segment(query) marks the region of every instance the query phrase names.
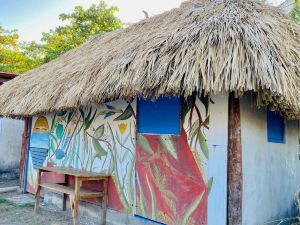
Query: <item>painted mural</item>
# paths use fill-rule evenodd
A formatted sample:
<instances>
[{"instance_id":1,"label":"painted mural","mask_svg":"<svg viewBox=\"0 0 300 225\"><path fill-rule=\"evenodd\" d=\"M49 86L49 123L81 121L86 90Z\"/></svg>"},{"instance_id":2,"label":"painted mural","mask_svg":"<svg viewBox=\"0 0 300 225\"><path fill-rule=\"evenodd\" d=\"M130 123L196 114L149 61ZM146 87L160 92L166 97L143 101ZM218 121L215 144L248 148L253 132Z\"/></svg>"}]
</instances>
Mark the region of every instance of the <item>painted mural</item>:
<instances>
[{"instance_id":1,"label":"painted mural","mask_svg":"<svg viewBox=\"0 0 300 225\"><path fill-rule=\"evenodd\" d=\"M43 117L33 118L33 127L31 137L29 162L28 191L34 192L37 168L41 165L34 162L36 160L34 148L40 149L39 155L44 155L42 149L46 150L46 155L42 165L80 169L101 173L110 174L112 178L109 184L109 207L116 210L133 215L134 214L169 225L196 225L207 224L208 195L214 180L205 174L207 163L209 159L209 150L206 139L206 134L209 128L209 98L203 98L191 97L183 103L181 115L182 119L180 135L146 135L138 134L135 141L136 129L136 101L130 102L121 100L74 112L63 112ZM56 182L63 182L62 178L55 174L48 177L42 177L42 181L49 179Z\"/></svg>"},{"instance_id":2,"label":"painted mural","mask_svg":"<svg viewBox=\"0 0 300 225\"><path fill-rule=\"evenodd\" d=\"M44 166L66 167L108 174L112 176L110 183L109 194L109 207L124 212L133 213L133 209L135 198L135 152L135 102L127 102L121 100L105 104L99 107L94 107L84 110L79 110L75 112L63 112L45 117L34 118L33 124L35 124L32 131L31 140L31 147L37 143L43 145L43 149L47 148L47 155L43 163ZM28 190L33 192L36 180L37 172L33 156L34 152L30 150L28 185ZM53 179L60 179L54 175ZM40 125L43 124L44 128Z\"/></svg>"},{"instance_id":3,"label":"painted mural","mask_svg":"<svg viewBox=\"0 0 300 225\"><path fill-rule=\"evenodd\" d=\"M209 128L209 98L200 98L192 97L184 103L182 114L183 123L181 127L181 134L178 136L154 135L138 135L136 171L137 209L137 214L144 217L170 225L196 225L207 224L207 216L208 196L213 180L212 178L207 178L205 174L205 167L206 163L209 158L209 149L205 137L205 133Z\"/></svg>"}]
</instances>

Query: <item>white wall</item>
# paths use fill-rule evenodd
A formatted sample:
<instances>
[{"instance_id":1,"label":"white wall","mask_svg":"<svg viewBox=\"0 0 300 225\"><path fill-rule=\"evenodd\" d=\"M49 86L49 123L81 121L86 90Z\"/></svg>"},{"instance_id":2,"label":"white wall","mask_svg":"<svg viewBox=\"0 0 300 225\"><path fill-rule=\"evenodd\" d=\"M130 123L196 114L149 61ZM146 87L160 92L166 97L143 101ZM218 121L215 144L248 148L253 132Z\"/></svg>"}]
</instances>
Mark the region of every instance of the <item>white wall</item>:
<instances>
[{"instance_id":1,"label":"white wall","mask_svg":"<svg viewBox=\"0 0 300 225\"><path fill-rule=\"evenodd\" d=\"M243 158L243 225L253 225L262 224L266 222L290 216L294 213L294 195L300 184L300 167L299 152L298 121L286 121L286 144L267 143L267 136L266 109L257 110L256 108L251 106L251 98L247 96L241 99L241 111Z\"/></svg>"},{"instance_id":2,"label":"white wall","mask_svg":"<svg viewBox=\"0 0 300 225\"><path fill-rule=\"evenodd\" d=\"M208 225L226 225L227 189L227 164L228 120L228 95L220 95L211 97L215 104L210 104L210 128L206 136L209 146L210 158L207 163L206 169L207 173L206 175L209 180L209 177L213 177L214 179L211 191L208 198Z\"/></svg>"},{"instance_id":3,"label":"white wall","mask_svg":"<svg viewBox=\"0 0 300 225\"><path fill-rule=\"evenodd\" d=\"M22 141L22 137L24 125L24 122L19 120L13 120L4 118L0 118L0 176L1 178L1 173L15 170L19 170L18 169L20 165L20 161Z\"/></svg>"}]
</instances>

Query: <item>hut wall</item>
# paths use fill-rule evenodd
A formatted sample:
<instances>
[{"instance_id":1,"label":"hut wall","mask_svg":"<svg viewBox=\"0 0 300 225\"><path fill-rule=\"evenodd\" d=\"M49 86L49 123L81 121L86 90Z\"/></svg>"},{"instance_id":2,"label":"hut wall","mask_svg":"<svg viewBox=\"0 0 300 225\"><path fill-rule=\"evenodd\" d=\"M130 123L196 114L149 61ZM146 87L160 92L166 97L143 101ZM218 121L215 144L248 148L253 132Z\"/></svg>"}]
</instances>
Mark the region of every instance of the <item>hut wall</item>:
<instances>
[{"instance_id":1,"label":"hut wall","mask_svg":"<svg viewBox=\"0 0 300 225\"><path fill-rule=\"evenodd\" d=\"M136 110L136 101L129 103L121 100L73 113L67 112L33 118L30 145L30 150L27 191L34 192L37 168L41 166L62 166L112 174L109 190L109 208L132 215L136 214L143 217L172 225L183 224L200 224L219 225L226 224L227 127L228 95L220 95L212 97L212 103L204 99L196 99L196 103L184 114L185 103L183 103L180 135L150 135L136 134ZM55 174L51 174L42 178L43 181L48 180L62 182L64 178ZM94 188L98 184L84 184Z\"/></svg>"},{"instance_id":2,"label":"hut wall","mask_svg":"<svg viewBox=\"0 0 300 225\"><path fill-rule=\"evenodd\" d=\"M249 96L245 96L241 101L241 111L243 158L243 225L247 225L262 224L266 222L295 215L295 193L299 187L300 183L300 171L299 148L298 125L298 121L286 121L285 131L286 135L286 143L282 144L274 143L269 143L267 139L267 113L266 109L257 110L255 107L251 107L251 100Z\"/></svg>"},{"instance_id":3,"label":"hut wall","mask_svg":"<svg viewBox=\"0 0 300 225\"><path fill-rule=\"evenodd\" d=\"M135 163L135 121L134 117L135 101L131 103L120 100L97 107L92 107L83 111L79 110L74 113L68 112L64 112L53 115L48 115L44 117L34 117L32 123L32 130L30 144L30 152L28 174L27 178L28 184L26 189L30 192L34 192L38 167L43 166L67 167L111 174L112 178L109 183L109 208L123 212L133 212L135 187L134 189L135 173L134 167ZM64 177L53 174L49 174L51 175L42 177L42 180L63 181ZM85 184L92 188L99 188L99 184L93 183Z\"/></svg>"},{"instance_id":4,"label":"hut wall","mask_svg":"<svg viewBox=\"0 0 300 225\"><path fill-rule=\"evenodd\" d=\"M0 144L1 142L0 151L0 179L16 178L18 175L20 163L21 149L22 141L23 125L23 121L13 120L12 119L0 118Z\"/></svg>"},{"instance_id":5,"label":"hut wall","mask_svg":"<svg viewBox=\"0 0 300 225\"><path fill-rule=\"evenodd\" d=\"M137 137L137 163L136 167L137 213L139 215L160 222L173 225L182 224L200 224L219 225L226 224L226 184L227 180L226 176L227 172L227 126L228 120L227 113L228 96L216 96L212 98L214 104L210 104L209 101L197 99L194 105L185 113L187 106L183 102L182 121L181 131L180 135L146 135L139 134Z\"/></svg>"}]
</instances>

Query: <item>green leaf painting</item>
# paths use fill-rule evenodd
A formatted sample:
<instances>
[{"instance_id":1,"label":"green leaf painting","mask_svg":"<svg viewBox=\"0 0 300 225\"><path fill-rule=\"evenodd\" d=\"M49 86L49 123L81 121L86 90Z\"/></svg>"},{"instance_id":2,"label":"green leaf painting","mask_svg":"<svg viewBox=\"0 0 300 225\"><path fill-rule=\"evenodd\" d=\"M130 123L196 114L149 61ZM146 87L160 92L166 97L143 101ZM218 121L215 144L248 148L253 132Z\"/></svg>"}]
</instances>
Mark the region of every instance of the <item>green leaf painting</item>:
<instances>
[{"instance_id":1,"label":"green leaf painting","mask_svg":"<svg viewBox=\"0 0 300 225\"><path fill-rule=\"evenodd\" d=\"M97 139L93 138L92 141L95 152L96 153L98 157L106 156L108 153L109 152L105 151L103 147L102 147Z\"/></svg>"},{"instance_id":2,"label":"green leaf painting","mask_svg":"<svg viewBox=\"0 0 300 225\"><path fill-rule=\"evenodd\" d=\"M150 154L153 154L153 150L151 148L147 139L142 135L138 135L138 143L142 148L144 150Z\"/></svg>"},{"instance_id":3,"label":"green leaf painting","mask_svg":"<svg viewBox=\"0 0 300 225\"><path fill-rule=\"evenodd\" d=\"M210 193L212 187L213 181L213 177L212 177L208 180L207 185L208 193Z\"/></svg>"},{"instance_id":4,"label":"green leaf painting","mask_svg":"<svg viewBox=\"0 0 300 225\"><path fill-rule=\"evenodd\" d=\"M104 125L99 126L95 131L94 134L94 138L97 139L101 138L104 134L105 129Z\"/></svg>"},{"instance_id":5,"label":"green leaf painting","mask_svg":"<svg viewBox=\"0 0 300 225\"><path fill-rule=\"evenodd\" d=\"M118 121L125 120L129 119L133 114L133 110L131 105L129 104L125 110L121 115L114 119L114 121Z\"/></svg>"},{"instance_id":6,"label":"green leaf painting","mask_svg":"<svg viewBox=\"0 0 300 225\"><path fill-rule=\"evenodd\" d=\"M189 219L194 212L197 208L201 202L202 199L204 195L205 191L203 191L196 199L196 200L189 205L184 215L183 216L181 223L181 225L186 225Z\"/></svg>"},{"instance_id":7,"label":"green leaf painting","mask_svg":"<svg viewBox=\"0 0 300 225\"><path fill-rule=\"evenodd\" d=\"M58 124L56 130L56 135L57 139L61 139L63 135L63 131L64 129L62 124Z\"/></svg>"},{"instance_id":8,"label":"green leaf painting","mask_svg":"<svg viewBox=\"0 0 300 225\"><path fill-rule=\"evenodd\" d=\"M178 159L176 147L176 140L174 140L172 136L168 135L164 135L160 136L160 142L163 146L165 150L167 150L169 154L171 154L177 161Z\"/></svg>"},{"instance_id":9,"label":"green leaf painting","mask_svg":"<svg viewBox=\"0 0 300 225\"><path fill-rule=\"evenodd\" d=\"M202 151L206 158L209 159L209 150L207 142L201 130L199 133L199 143Z\"/></svg>"}]
</instances>

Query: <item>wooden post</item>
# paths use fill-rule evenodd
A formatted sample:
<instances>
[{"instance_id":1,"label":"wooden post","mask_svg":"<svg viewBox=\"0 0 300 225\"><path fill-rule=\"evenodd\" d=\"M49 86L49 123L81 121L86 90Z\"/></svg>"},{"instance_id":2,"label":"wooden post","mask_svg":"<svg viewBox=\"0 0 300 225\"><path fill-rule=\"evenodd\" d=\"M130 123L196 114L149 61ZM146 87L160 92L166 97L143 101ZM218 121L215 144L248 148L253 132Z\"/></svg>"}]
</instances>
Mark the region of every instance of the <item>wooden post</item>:
<instances>
[{"instance_id":1,"label":"wooden post","mask_svg":"<svg viewBox=\"0 0 300 225\"><path fill-rule=\"evenodd\" d=\"M40 187L41 183L41 171L39 168L38 172L37 183L35 197L35 203L34 212L37 213L39 212L39 201L40 197L41 185Z\"/></svg>"},{"instance_id":2,"label":"wooden post","mask_svg":"<svg viewBox=\"0 0 300 225\"><path fill-rule=\"evenodd\" d=\"M73 219L73 225L78 225L78 206L80 198L80 191L81 181L79 177L75 177L75 195L73 196L70 195L70 200L72 213Z\"/></svg>"},{"instance_id":3,"label":"wooden post","mask_svg":"<svg viewBox=\"0 0 300 225\"><path fill-rule=\"evenodd\" d=\"M229 93L228 122L228 160L227 197L227 225L242 225L242 190L243 186L242 163L242 154L241 131L240 104L239 99L234 97L234 93Z\"/></svg>"},{"instance_id":4,"label":"wooden post","mask_svg":"<svg viewBox=\"0 0 300 225\"><path fill-rule=\"evenodd\" d=\"M26 118L24 121L24 127L22 139L21 159L20 161L19 178L19 185L22 190L24 187L24 174L25 170L26 154L28 147L28 133L29 119Z\"/></svg>"}]
</instances>

